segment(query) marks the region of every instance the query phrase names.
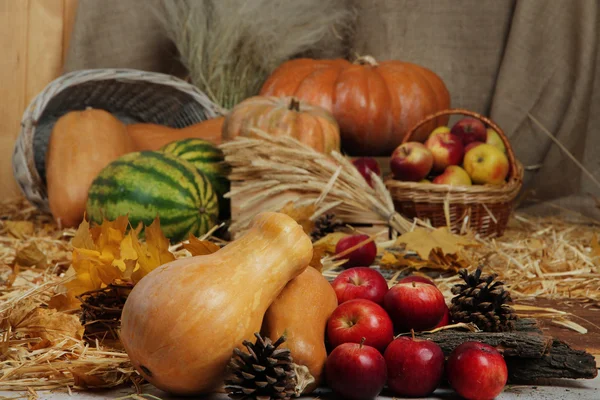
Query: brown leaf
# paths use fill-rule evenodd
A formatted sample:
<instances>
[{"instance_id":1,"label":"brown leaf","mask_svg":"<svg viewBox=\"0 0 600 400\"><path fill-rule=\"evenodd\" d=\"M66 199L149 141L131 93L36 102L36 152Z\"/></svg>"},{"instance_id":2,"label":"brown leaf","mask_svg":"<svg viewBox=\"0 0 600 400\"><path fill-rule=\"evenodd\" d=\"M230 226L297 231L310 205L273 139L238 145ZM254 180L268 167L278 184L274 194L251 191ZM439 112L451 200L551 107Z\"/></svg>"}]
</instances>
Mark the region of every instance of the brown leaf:
<instances>
[{"instance_id":1,"label":"brown leaf","mask_svg":"<svg viewBox=\"0 0 600 400\"><path fill-rule=\"evenodd\" d=\"M321 272L322 272L323 268L323 264L322 264L321 260L325 255L325 251L323 247L317 248L313 247L313 255L311 260L309 264L309 266L314 268Z\"/></svg>"},{"instance_id":2,"label":"brown leaf","mask_svg":"<svg viewBox=\"0 0 600 400\"><path fill-rule=\"evenodd\" d=\"M423 260L418 257L407 255L402 252L397 253L393 250L389 249L388 251L384 251L380 259L379 264L382 269L392 269L413 268L417 270L422 268L428 266L428 261Z\"/></svg>"},{"instance_id":3,"label":"brown leaf","mask_svg":"<svg viewBox=\"0 0 600 400\"><path fill-rule=\"evenodd\" d=\"M214 243L205 240L203 241L198 239L194 235L190 234L189 239L189 243L183 243L183 247L190 252L192 256L206 255L211 254L219 250L221 248Z\"/></svg>"},{"instance_id":4,"label":"brown leaf","mask_svg":"<svg viewBox=\"0 0 600 400\"><path fill-rule=\"evenodd\" d=\"M37 246L34 242L32 242L25 247L18 250L14 259L14 263L24 267L29 267L36 266L40 268L45 268L47 264L47 260L46 256Z\"/></svg>"},{"instance_id":5,"label":"brown leaf","mask_svg":"<svg viewBox=\"0 0 600 400\"><path fill-rule=\"evenodd\" d=\"M23 239L34 234L34 226L32 222L28 221L5 221L5 226L9 234L14 237L19 239Z\"/></svg>"},{"instance_id":6,"label":"brown leaf","mask_svg":"<svg viewBox=\"0 0 600 400\"><path fill-rule=\"evenodd\" d=\"M71 369L70 372L72 373L74 381L74 386L78 388L84 389L95 388L103 387L107 385L107 381L96 375L92 375L90 369L78 368L76 369Z\"/></svg>"},{"instance_id":7,"label":"brown leaf","mask_svg":"<svg viewBox=\"0 0 600 400\"><path fill-rule=\"evenodd\" d=\"M416 228L414 231L405 233L398 238L396 244L406 244L406 249L414 251L424 260L428 260L430 254L433 249L438 248L445 254L449 254L456 253L466 246L478 246L478 243L468 237L454 234L449 231L447 227L442 227L431 231L424 228Z\"/></svg>"},{"instance_id":8,"label":"brown leaf","mask_svg":"<svg viewBox=\"0 0 600 400\"><path fill-rule=\"evenodd\" d=\"M314 213L316 209L315 204L312 204L304 206L296 207L293 202L288 202L279 212L287 215L294 219L296 222L302 226L306 234L310 234L314 229L315 225L314 221L311 221L310 218Z\"/></svg>"},{"instance_id":9,"label":"brown leaf","mask_svg":"<svg viewBox=\"0 0 600 400\"><path fill-rule=\"evenodd\" d=\"M33 310L25 313L25 315L11 315L10 321L13 331L21 336L32 338L40 338L50 344L54 344L62 340L66 337L78 339L82 339L84 329L76 315L68 314L51 309L39 308ZM39 348L40 343L36 344Z\"/></svg>"}]
</instances>

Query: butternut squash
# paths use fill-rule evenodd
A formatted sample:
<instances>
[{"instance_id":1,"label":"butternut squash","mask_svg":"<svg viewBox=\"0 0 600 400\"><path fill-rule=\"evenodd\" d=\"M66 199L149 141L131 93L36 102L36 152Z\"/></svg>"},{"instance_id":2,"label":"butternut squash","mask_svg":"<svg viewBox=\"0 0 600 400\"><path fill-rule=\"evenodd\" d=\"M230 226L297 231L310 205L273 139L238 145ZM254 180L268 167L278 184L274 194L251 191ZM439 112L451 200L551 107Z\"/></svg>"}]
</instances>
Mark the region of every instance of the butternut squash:
<instances>
[{"instance_id":1,"label":"butternut squash","mask_svg":"<svg viewBox=\"0 0 600 400\"><path fill-rule=\"evenodd\" d=\"M66 227L73 227L78 225L83 219L89 189L93 181L103 168L119 157L133 150L133 144L128 135L124 124L107 111L92 108L81 111L72 111L59 118L53 127L46 156L46 176L49 207L54 218Z\"/></svg>"},{"instance_id":2,"label":"butternut squash","mask_svg":"<svg viewBox=\"0 0 600 400\"><path fill-rule=\"evenodd\" d=\"M218 388L223 382L227 364L235 347L241 348L243 340L253 340L253 333L260 331L264 314L269 306L290 280L302 273L312 258L312 245L310 239L292 218L284 214L268 212L256 216L251 227L243 236L212 254L180 259L156 268L134 287L125 304L122 315L121 340L133 365L150 383L163 390L180 395L205 394Z\"/></svg>"},{"instance_id":3,"label":"butternut squash","mask_svg":"<svg viewBox=\"0 0 600 400\"><path fill-rule=\"evenodd\" d=\"M154 151L158 150L167 144L177 140L192 138L203 139L219 145L222 141L222 137L221 133L224 117L218 117L197 123L184 128L177 129L162 125L147 123L140 123L127 125L127 130L129 135L134 143L136 151L143 151L147 150Z\"/></svg>"},{"instance_id":4,"label":"butternut squash","mask_svg":"<svg viewBox=\"0 0 600 400\"><path fill-rule=\"evenodd\" d=\"M327 355L325 344L325 332L327 321L337 306L337 297L332 286L320 272L310 266L301 274L290 282L271 305L267 311L263 323L262 334L274 340L285 334L286 340L282 346L286 346L291 350L291 354L295 364L306 366L315 380L302 391L303 395L312 392L320 382Z\"/></svg>"}]
</instances>

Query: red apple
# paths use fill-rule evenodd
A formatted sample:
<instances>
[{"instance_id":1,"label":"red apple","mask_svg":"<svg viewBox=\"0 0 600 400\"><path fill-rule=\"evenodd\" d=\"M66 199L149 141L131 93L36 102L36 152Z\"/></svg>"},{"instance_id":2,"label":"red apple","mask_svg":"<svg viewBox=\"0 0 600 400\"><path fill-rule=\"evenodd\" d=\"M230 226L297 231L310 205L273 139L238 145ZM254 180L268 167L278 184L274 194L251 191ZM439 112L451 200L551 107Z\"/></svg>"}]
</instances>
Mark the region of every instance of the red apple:
<instances>
[{"instance_id":1,"label":"red apple","mask_svg":"<svg viewBox=\"0 0 600 400\"><path fill-rule=\"evenodd\" d=\"M436 135L443 133L450 132L450 128L447 126L438 126L440 127L436 127L429 135L428 138L430 138Z\"/></svg>"},{"instance_id":2,"label":"red apple","mask_svg":"<svg viewBox=\"0 0 600 400\"><path fill-rule=\"evenodd\" d=\"M484 343L474 342L465 342L454 349L447 361L447 377L450 384L455 391L461 396L468 400L491 400L501 393L507 381L508 375L507 367L503 356L493 347Z\"/></svg>"},{"instance_id":3,"label":"red apple","mask_svg":"<svg viewBox=\"0 0 600 400\"><path fill-rule=\"evenodd\" d=\"M354 250L341 258L349 260L342 266L345 268L350 268L360 266L370 266L375 260L377 253L377 248L375 243L372 241ZM358 235L353 235L347 236L339 240L337 244L336 243L335 253L339 254L369 239L369 235L356 234Z\"/></svg>"},{"instance_id":4,"label":"red apple","mask_svg":"<svg viewBox=\"0 0 600 400\"><path fill-rule=\"evenodd\" d=\"M440 347L432 341L415 339L408 337L399 337L389 344L384 354L388 375L388 386L394 395L405 397L425 397L434 392L439 385L443 377L445 357Z\"/></svg>"},{"instance_id":5,"label":"red apple","mask_svg":"<svg viewBox=\"0 0 600 400\"><path fill-rule=\"evenodd\" d=\"M437 328L449 325L451 321L451 317L450 312L448 307L446 305L446 310L444 314L444 315L440 321L434 328Z\"/></svg>"},{"instance_id":6,"label":"red apple","mask_svg":"<svg viewBox=\"0 0 600 400\"><path fill-rule=\"evenodd\" d=\"M464 168L470 177L473 183L478 184L493 184L498 185L504 183L508 174L510 166L507 156L501 150L494 146L489 144L481 144L467 151L464 158Z\"/></svg>"},{"instance_id":7,"label":"red apple","mask_svg":"<svg viewBox=\"0 0 600 400\"><path fill-rule=\"evenodd\" d=\"M451 165L446 168L442 174L436 177L433 181L434 184L443 184L455 186L471 186L472 182L470 176L464 169L459 166L455 165Z\"/></svg>"},{"instance_id":8,"label":"red apple","mask_svg":"<svg viewBox=\"0 0 600 400\"><path fill-rule=\"evenodd\" d=\"M430 150L425 147L422 143L416 142L407 142L397 147L391 155L390 166L395 179L405 181L413 181L418 182L425 178L431 170L433 165L433 156Z\"/></svg>"},{"instance_id":9,"label":"red apple","mask_svg":"<svg viewBox=\"0 0 600 400\"><path fill-rule=\"evenodd\" d=\"M419 275L410 275L401 279L398 283L402 283L419 282L428 284L436 286L433 280L430 279L426 277Z\"/></svg>"},{"instance_id":10,"label":"red apple","mask_svg":"<svg viewBox=\"0 0 600 400\"><path fill-rule=\"evenodd\" d=\"M392 321L384 309L379 305L369 300L363 299L354 299L343 303L336 308L330 317L327 324L327 336L330 343L334 348L344 343L360 343L364 337L366 345L374 347L383 352L388 344L393 340L393 326Z\"/></svg>"},{"instance_id":11,"label":"red apple","mask_svg":"<svg viewBox=\"0 0 600 400\"><path fill-rule=\"evenodd\" d=\"M466 146L465 147L465 154L470 150L473 148L477 147L477 146L485 143L479 141L475 141L470 143Z\"/></svg>"},{"instance_id":12,"label":"red apple","mask_svg":"<svg viewBox=\"0 0 600 400\"><path fill-rule=\"evenodd\" d=\"M371 171L377 175L381 177L381 171L378 163L375 159L368 157L361 157L363 158L358 158L352 161L354 165L370 186L373 187L372 179L370 173Z\"/></svg>"},{"instance_id":13,"label":"red apple","mask_svg":"<svg viewBox=\"0 0 600 400\"><path fill-rule=\"evenodd\" d=\"M450 165L459 165L461 162L464 155L464 145L459 137L449 132L439 133L430 137L425 143L425 145L432 153L434 160L432 170L438 172L442 171Z\"/></svg>"},{"instance_id":14,"label":"red apple","mask_svg":"<svg viewBox=\"0 0 600 400\"><path fill-rule=\"evenodd\" d=\"M366 400L375 399L382 390L386 382L387 370L384 358L378 350L368 345L352 343L345 343L335 348L326 360L325 369L326 380L329 387L338 395L343 398L353 400Z\"/></svg>"},{"instance_id":15,"label":"red apple","mask_svg":"<svg viewBox=\"0 0 600 400\"><path fill-rule=\"evenodd\" d=\"M342 272L333 280L332 285L337 296L339 305L347 301L355 299L365 299L370 300L382 306L384 297L388 290L387 282L380 272L374 269L367 267L355 267Z\"/></svg>"},{"instance_id":16,"label":"red apple","mask_svg":"<svg viewBox=\"0 0 600 400\"><path fill-rule=\"evenodd\" d=\"M460 120L451 128L451 132L459 137L465 146L472 142L476 141L485 142L487 138L487 133L485 125L479 120L471 117L467 117Z\"/></svg>"},{"instance_id":17,"label":"red apple","mask_svg":"<svg viewBox=\"0 0 600 400\"><path fill-rule=\"evenodd\" d=\"M435 286L430 284L418 282L412 282L408 283L400 283L393 286L384 297L384 306L391 318L397 331L408 331L412 329L416 331L421 331L431 329L439 323L444 314L446 306L444 298L440 290Z\"/></svg>"}]
</instances>

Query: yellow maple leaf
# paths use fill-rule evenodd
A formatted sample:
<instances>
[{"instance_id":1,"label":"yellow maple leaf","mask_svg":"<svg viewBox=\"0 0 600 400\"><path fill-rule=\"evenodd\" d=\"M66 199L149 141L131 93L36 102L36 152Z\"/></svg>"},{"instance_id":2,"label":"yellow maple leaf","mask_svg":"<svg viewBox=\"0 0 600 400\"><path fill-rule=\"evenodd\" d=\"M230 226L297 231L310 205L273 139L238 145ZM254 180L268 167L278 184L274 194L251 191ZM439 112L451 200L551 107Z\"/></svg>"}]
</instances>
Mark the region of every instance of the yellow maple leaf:
<instances>
[{"instance_id":1,"label":"yellow maple leaf","mask_svg":"<svg viewBox=\"0 0 600 400\"><path fill-rule=\"evenodd\" d=\"M132 281L136 283L156 267L175 259L174 255L169 251L169 242L160 229L160 223L157 217L152 224L145 229L145 244L138 239L138 231L131 229L126 233L129 226L128 218L124 216L118 218L114 221L105 221L100 225L91 228L86 220L80 225L73 239L72 267L67 271L67 277L71 279L64 286L64 290L52 299L49 305L60 310L73 309L79 307L80 302L77 297L86 292L100 289L116 281Z\"/></svg>"},{"instance_id":2,"label":"yellow maple leaf","mask_svg":"<svg viewBox=\"0 0 600 400\"><path fill-rule=\"evenodd\" d=\"M479 246L478 243L469 237L454 234L446 227L441 227L431 231L424 228L417 228L413 231L402 234L397 240L395 244L404 244L408 250L414 251L424 260L428 260L431 252L434 248L439 248L443 254L452 254L456 253L466 246Z\"/></svg>"},{"instance_id":3,"label":"yellow maple leaf","mask_svg":"<svg viewBox=\"0 0 600 400\"><path fill-rule=\"evenodd\" d=\"M217 244L204 240L200 240L194 236L195 235L190 234L189 239L189 243L183 243L183 247L190 252L192 256L206 255L211 254L219 250L221 248Z\"/></svg>"},{"instance_id":4,"label":"yellow maple leaf","mask_svg":"<svg viewBox=\"0 0 600 400\"><path fill-rule=\"evenodd\" d=\"M335 249L338 242L343 238L349 235L349 234L341 232L335 232L328 234L322 238L313 243L313 247L316 249L323 249L323 253L333 254L335 253Z\"/></svg>"}]
</instances>

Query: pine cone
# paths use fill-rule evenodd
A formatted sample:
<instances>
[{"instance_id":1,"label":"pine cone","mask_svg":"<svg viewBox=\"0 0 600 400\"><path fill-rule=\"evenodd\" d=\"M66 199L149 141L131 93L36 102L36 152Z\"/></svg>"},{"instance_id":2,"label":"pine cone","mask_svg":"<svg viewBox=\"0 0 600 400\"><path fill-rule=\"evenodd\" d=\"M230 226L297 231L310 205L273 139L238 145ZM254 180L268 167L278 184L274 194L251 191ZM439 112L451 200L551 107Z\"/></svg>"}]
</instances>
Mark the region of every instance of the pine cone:
<instances>
[{"instance_id":1,"label":"pine cone","mask_svg":"<svg viewBox=\"0 0 600 400\"><path fill-rule=\"evenodd\" d=\"M225 389L231 399L238 400L252 399L261 400L289 399L296 394L296 388L297 379L290 350L286 348L282 349L276 349L286 340L283 336L273 343L269 338L264 338L258 333L254 333L257 340L254 344L248 341L242 342L248 350L248 354L236 348L233 356L229 363L230 375L225 381Z\"/></svg>"},{"instance_id":2,"label":"pine cone","mask_svg":"<svg viewBox=\"0 0 600 400\"><path fill-rule=\"evenodd\" d=\"M329 234L337 231L346 226L342 221L336 218L335 214L325 214L320 217L315 221L315 225L313 230L311 234L312 241L314 242Z\"/></svg>"},{"instance_id":3,"label":"pine cone","mask_svg":"<svg viewBox=\"0 0 600 400\"><path fill-rule=\"evenodd\" d=\"M452 319L456 322L475 323L482 331L493 332L502 332L514 330L514 321L518 318L513 308L508 305L512 300L509 292L504 289L504 283L496 280L497 274L481 277L483 267L479 266L473 274L468 274L467 269L460 269L459 274L466 283L454 285L451 292L456 295L452 300L452 304L450 308Z\"/></svg>"}]
</instances>

